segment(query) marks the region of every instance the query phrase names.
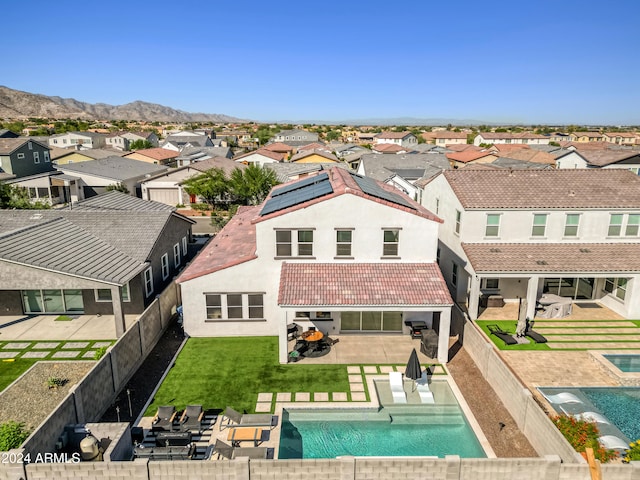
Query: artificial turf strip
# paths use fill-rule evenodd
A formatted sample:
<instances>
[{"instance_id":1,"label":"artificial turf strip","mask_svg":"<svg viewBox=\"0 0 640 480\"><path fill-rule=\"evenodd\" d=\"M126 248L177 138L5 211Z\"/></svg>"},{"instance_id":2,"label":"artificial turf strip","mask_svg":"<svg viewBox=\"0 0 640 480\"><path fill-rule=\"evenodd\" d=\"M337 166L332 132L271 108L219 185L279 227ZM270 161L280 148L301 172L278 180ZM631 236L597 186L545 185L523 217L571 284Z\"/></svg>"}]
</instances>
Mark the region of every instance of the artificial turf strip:
<instances>
[{"instance_id":1,"label":"artificial turf strip","mask_svg":"<svg viewBox=\"0 0 640 480\"><path fill-rule=\"evenodd\" d=\"M189 338L146 412L146 416L154 415L160 405L173 405L179 410L190 404L200 404L206 409L224 410L228 405L241 412L253 413L259 392L350 392L346 365L306 365L298 363L283 365L278 363L278 337L236 337L232 338Z\"/></svg>"},{"instance_id":2,"label":"artificial turf strip","mask_svg":"<svg viewBox=\"0 0 640 480\"><path fill-rule=\"evenodd\" d=\"M38 361L37 359L4 359L0 363L0 392L2 391L14 381L28 369Z\"/></svg>"}]
</instances>

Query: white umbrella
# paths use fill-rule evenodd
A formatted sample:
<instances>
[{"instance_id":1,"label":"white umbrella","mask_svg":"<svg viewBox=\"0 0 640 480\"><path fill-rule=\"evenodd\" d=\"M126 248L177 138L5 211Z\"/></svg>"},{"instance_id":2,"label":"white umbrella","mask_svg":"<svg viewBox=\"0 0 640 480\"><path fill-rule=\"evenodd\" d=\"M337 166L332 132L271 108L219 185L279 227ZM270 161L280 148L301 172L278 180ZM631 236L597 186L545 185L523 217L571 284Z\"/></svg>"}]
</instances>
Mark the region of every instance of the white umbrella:
<instances>
[{"instance_id":1,"label":"white umbrella","mask_svg":"<svg viewBox=\"0 0 640 480\"><path fill-rule=\"evenodd\" d=\"M516 335L520 337L524 337L527 327L527 299L520 299L519 312L518 316L518 320L516 328Z\"/></svg>"}]
</instances>

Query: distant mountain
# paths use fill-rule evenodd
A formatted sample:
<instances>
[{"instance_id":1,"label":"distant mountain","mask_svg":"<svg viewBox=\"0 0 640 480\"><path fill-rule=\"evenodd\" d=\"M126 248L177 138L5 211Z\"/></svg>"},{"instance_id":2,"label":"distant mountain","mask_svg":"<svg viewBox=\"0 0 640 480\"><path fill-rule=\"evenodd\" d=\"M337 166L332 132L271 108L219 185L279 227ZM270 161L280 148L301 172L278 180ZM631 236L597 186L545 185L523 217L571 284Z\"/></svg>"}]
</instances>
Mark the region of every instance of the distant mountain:
<instances>
[{"instance_id":1,"label":"distant mountain","mask_svg":"<svg viewBox=\"0 0 640 480\"><path fill-rule=\"evenodd\" d=\"M73 99L29 93L0 86L0 118L6 118L19 119L31 117L58 118L79 118L87 120L124 120L182 122L213 122L217 123L242 122L242 119L222 114L191 113L156 104L140 101L135 101L124 105L114 106L102 103L92 104Z\"/></svg>"},{"instance_id":2,"label":"distant mountain","mask_svg":"<svg viewBox=\"0 0 640 480\"><path fill-rule=\"evenodd\" d=\"M281 120L273 123L281 123L298 125L303 124L330 125L358 125L381 126L396 126L400 125L411 126L445 126L449 124L458 126L469 125L516 125L520 123L516 121L510 123L506 123L470 119L438 118L397 117L395 118L384 118L347 119L338 121L312 120Z\"/></svg>"}]
</instances>

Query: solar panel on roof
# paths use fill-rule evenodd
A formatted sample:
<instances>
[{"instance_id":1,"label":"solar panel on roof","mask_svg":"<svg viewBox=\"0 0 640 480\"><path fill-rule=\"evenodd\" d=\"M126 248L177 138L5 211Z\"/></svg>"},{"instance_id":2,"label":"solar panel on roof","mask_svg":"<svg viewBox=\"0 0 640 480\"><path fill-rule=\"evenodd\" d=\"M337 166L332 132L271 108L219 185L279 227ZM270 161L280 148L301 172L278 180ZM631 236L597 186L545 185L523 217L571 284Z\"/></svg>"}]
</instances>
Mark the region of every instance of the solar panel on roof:
<instances>
[{"instance_id":1,"label":"solar panel on roof","mask_svg":"<svg viewBox=\"0 0 640 480\"><path fill-rule=\"evenodd\" d=\"M328 181L328 175L326 172L321 174L307 178L286 186L279 188L272 193L272 198L313 184L318 183L325 181Z\"/></svg>"},{"instance_id":2,"label":"solar panel on roof","mask_svg":"<svg viewBox=\"0 0 640 480\"><path fill-rule=\"evenodd\" d=\"M354 179L362 191L365 193L384 200L416 210L415 207L410 204L402 195L387 191L381 188L373 179L351 173Z\"/></svg>"},{"instance_id":3,"label":"solar panel on roof","mask_svg":"<svg viewBox=\"0 0 640 480\"><path fill-rule=\"evenodd\" d=\"M327 176L326 180L318 183L314 183L285 192L269 199L265 204L260 214L262 216L267 215L276 211L282 210L328 194L334 192Z\"/></svg>"}]
</instances>

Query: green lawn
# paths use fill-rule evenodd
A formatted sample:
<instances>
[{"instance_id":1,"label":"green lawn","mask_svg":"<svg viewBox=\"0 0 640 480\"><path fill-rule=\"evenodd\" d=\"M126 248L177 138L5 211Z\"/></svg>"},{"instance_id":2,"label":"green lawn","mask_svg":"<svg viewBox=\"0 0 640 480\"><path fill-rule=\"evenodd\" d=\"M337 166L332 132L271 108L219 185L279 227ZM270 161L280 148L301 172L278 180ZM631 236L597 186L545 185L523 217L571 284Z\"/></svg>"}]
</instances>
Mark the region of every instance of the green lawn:
<instances>
[{"instance_id":1,"label":"green lawn","mask_svg":"<svg viewBox=\"0 0 640 480\"><path fill-rule=\"evenodd\" d=\"M37 362L37 359L19 359L15 360L11 359L7 359L0 362L0 392L3 390L14 381L23 373L34 364Z\"/></svg>"},{"instance_id":2,"label":"green lawn","mask_svg":"<svg viewBox=\"0 0 640 480\"><path fill-rule=\"evenodd\" d=\"M305 365L301 363L282 365L278 363L278 337L231 338L190 338L154 398L145 415L154 415L159 405L173 405L179 410L190 404L201 404L206 409L223 409L229 405L239 411L254 412L258 392L349 392L348 373L345 365Z\"/></svg>"},{"instance_id":3,"label":"green lawn","mask_svg":"<svg viewBox=\"0 0 640 480\"><path fill-rule=\"evenodd\" d=\"M532 341L528 344L506 345L501 339L494 335L491 335L488 329L487 325L497 325L504 330L511 334L515 334L515 331L517 322L513 320L504 320L500 321L494 320L486 320L484 321L477 321L477 323L480 327L488 336L495 345L502 350L549 350L550 348L544 343L537 344Z\"/></svg>"}]
</instances>

